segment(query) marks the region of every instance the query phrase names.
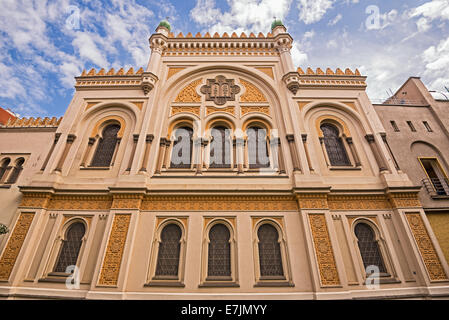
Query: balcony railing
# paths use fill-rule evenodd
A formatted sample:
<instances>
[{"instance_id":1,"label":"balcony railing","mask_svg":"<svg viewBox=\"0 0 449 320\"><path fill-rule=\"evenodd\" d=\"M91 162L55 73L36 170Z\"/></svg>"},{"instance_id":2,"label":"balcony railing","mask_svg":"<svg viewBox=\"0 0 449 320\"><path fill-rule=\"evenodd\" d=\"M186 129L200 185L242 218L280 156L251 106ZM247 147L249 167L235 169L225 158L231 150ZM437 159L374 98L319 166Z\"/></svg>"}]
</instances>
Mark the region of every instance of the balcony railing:
<instances>
[{"instance_id":1,"label":"balcony railing","mask_svg":"<svg viewBox=\"0 0 449 320\"><path fill-rule=\"evenodd\" d=\"M426 178L421 181L422 182L428 193L433 197L441 197L439 196L449 197L449 183L448 179L430 178L432 179Z\"/></svg>"}]
</instances>

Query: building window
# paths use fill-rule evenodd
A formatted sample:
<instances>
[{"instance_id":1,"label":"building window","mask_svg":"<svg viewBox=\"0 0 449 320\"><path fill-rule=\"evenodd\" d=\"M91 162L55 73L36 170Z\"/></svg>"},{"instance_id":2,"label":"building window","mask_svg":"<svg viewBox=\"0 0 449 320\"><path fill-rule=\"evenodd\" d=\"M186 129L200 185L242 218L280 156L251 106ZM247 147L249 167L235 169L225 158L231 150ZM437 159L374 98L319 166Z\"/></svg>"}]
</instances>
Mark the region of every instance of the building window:
<instances>
[{"instance_id":1,"label":"building window","mask_svg":"<svg viewBox=\"0 0 449 320\"><path fill-rule=\"evenodd\" d=\"M284 274L282 262L281 247L279 241L279 236L278 232L276 228L269 224L265 223L259 227L257 234L258 236L259 261L260 265L260 273L261 279L265 278L279 277L284 278Z\"/></svg>"},{"instance_id":2,"label":"building window","mask_svg":"<svg viewBox=\"0 0 449 320\"><path fill-rule=\"evenodd\" d=\"M229 230L225 225L221 224L216 224L210 229L209 234L208 261L207 280L231 280L231 251L230 234Z\"/></svg>"},{"instance_id":3,"label":"building window","mask_svg":"<svg viewBox=\"0 0 449 320\"><path fill-rule=\"evenodd\" d=\"M368 224L364 223L358 223L355 227L354 231L358 241L358 245L361 256L364 265L365 271L368 267L373 265L379 267L379 273L387 273L384 261L382 257L378 242L375 237L374 231Z\"/></svg>"},{"instance_id":4,"label":"building window","mask_svg":"<svg viewBox=\"0 0 449 320\"><path fill-rule=\"evenodd\" d=\"M23 165L25 161L24 158L20 158L15 161L15 164L12 172L8 179L7 184L12 184L16 183L19 176L23 169Z\"/></svg>"},{"instance_id":5,"label":"building window","mask_svg":"<svg viewBox=\"0 0 449 320\"><path fill-rule=\"evenodd\" d=\"M392 127L395 132L399 132L400 131L395 121L390 121Z\"/></svg>"},{"instance_id":6,"label":"building window","mask_svg":"<svg viewBox=\"0 0 449 320\"><path fill-rule=\"evenodd\" d=\"M427 177L427 183L425 183L426 187L430 184L433 188L437 195L444 196L449 196L449 182L446 175L440 165L436 158L431 158L427 159L423 158L419 158L420 161L426 173Z\"/></svg>"},{"instance_id":7,"label":"building window","mask_svg":"<svg viewBox=\"0 0 449 320\"><path fill-rule=\"evenodd\" d=\"M78 257L81 247L83 238L85 234L85 227L83 223L79 222L75 222L69 226L66 232L60 252L53 272L60 272L65 273L68 266L76 265Z\"/></svg>"},{"instance_id":8,"label":"building window","mask_svg":"<svg viewBox=\"0 0 449 320\"><path fill-rule=\"evenodd\" d=\"M103 131L91 164L91 166L96 167L107 167L111 166L111 163L118 143L118 139L117 135L120 129L120 125L116 124L111 124L106 127Z\"/></svg>"},{"instance_id":9,"label":"building window","mask_svg":"<svg viewBox=\"0 0 449 320\"><path fill-rule=\"evenodd\" d=\"M193 129L189 127L181 127L175 130L175 140L173 144L172 154L170 166L172 168L191 168L191 163L193 147Z\"/></svg>"},{"instance_id":10,"label":"building window","mask_svg":"<svg viewBox=\"0 0 449 320\"><path fill-rule=\"evenodd\" d=\"M433 132L433 131L428 122L427 121L423 121L423 124L428 132Z\"/></svg>"},{"instance_id":11,"label":"building window","mask_svg":"<svg viewBox=\"0 0 449 320\"><path fill-rule=\"evenodd\" d=\"M412 132L416 132L416 130L412 122L411 121L407 121L407 123L410 128Z\"/></svg>"},{"instance_id":12,"label":"building window","mask_svg":"<svg viewBox=\"0 0 449 320\"><path fill-rule=\"evenodd\" d=\"M231 130L222 126L218 126L211 129L212 140L210 146L210 168L231 168L231 143L230 136Z\"/></svg>"},{"instance_id":13,"label":"building window","mask_svg":"<svg viewBox=\"0 0 449 320\"><path fill-rule=\"evenodd\" d=\"M270 166L269 156L267 142L267 133L266 129L257 127L249 127L246 132L248 138L247 142L248 148L248 154L249 168L253 169L258 168L266 168Z\"/></svg>"},{"instance_id":14,"label":"building window","mask_svg":"<svg viewBox=\"0 0 449 320\"><path fill-rule=\"evenodd\" d=\"M155 278L178 279L179 264L180 258L181 239L182 233L180 227L173 223L164 227L161 233L161 241L159 245L159 248L156 267Z\"/></svg>"},{"instance_id":15,"label":"building window","mask_svg":"<svg viewBox=\"0 0 449 320\"><path fill-rule=\"evenodd\" d=\"M335 126L331 124L326 123L321 125L321 129L323 133L323 137L324 143L326 150L331 166L352 166L348 156L341 137L340 136L339 131Z\"/></svg>"},{"instance_id":16,"label":"building window","mask_svg":"<svg viewBox=\"0 0 449 320\"><path fill-rule=\"evenodd\" d=\"M4 178L6 178L6 174L8 170L9 165L11 161L10 158L4 158L2 162L0 168L0 182L3 182Z\"/></svg>"}]
</instances>

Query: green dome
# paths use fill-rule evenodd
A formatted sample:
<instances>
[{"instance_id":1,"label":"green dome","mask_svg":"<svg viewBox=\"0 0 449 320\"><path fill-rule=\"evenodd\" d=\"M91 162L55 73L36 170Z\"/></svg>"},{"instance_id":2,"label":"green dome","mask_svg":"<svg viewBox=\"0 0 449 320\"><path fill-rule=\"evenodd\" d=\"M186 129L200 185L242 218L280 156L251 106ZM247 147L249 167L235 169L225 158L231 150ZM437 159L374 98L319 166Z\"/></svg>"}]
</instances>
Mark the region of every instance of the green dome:
<instances>
[{"instance_id":1,"label":"green dome","mask_svg":"<svg viewBox=\"0 0 449 320\"><path fill-rule=\"evenodd\" d=\"M170 31L171 31L171 27L168 21L164 20L162 20L159 24L158 28L159 27L164 27L168 29Z\"/></svg>"},{"instance_id":2,"label":"green dome","mask_svg":"<svg viewBox=\"0 0 449 320\"><path fill-rule=\"evenodd\" d=\"M281 20L279 19L275 19L272 23L271 27L272 31L275 27L279 26L283 26L283 24Z\"/></svg>"}]
</instances>

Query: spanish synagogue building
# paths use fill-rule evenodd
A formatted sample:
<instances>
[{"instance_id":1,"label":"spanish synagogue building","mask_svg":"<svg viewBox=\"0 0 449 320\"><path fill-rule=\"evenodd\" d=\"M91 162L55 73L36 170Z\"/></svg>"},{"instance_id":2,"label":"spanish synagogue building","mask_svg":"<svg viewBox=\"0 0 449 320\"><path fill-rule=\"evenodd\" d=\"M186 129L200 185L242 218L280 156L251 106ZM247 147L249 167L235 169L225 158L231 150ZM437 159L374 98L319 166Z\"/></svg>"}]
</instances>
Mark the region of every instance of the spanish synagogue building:
<instances>
[{"instance_id":1,"label":"spanish synagogue building","mask_svg":"<svg viewBox=\"0 0 449 320\"><path fill-rule=\"evenodd\" d=\"M91 70L76 78L75 94L62 119L13 119L0 128L0 219L10 230L0 237L0 297L8 298L151 299L246 299L436 298L449 296L449 267L418 196L421 188L398 166L385 129L366 93L366 78L357 70L296 68L290 54L292 38L280 21L276 19L269 34L173 34L168 23L163 21L149 39L151 54L147 68L123 70Z\"/></svg>"}]
</instances>

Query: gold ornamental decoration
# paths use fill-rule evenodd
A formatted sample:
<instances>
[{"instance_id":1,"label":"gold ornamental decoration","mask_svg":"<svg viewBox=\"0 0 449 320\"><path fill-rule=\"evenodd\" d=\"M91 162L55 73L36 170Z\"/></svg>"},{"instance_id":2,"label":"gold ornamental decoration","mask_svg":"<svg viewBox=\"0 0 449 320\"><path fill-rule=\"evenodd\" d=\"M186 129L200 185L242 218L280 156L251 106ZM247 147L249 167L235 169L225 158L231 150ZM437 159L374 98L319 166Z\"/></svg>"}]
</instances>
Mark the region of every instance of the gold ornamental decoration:
<instances>
[{"instance_id":1,"label":"gold ornamental decoration","mask_svg":"<svg viewBox=\"0 0 449 320\"><path fill-rule=\"evenodd\" d=\"M391 209L391 205L387 198L383 195L369 195L365 196L361 195L357 196L330 195L329 195L328 197L329 209L338 211L349 210L384 210Z\"/></svg>"},{"instance_id":2,"label":"gold ornamental decoration","mask_svg":"<svg viewBox=\"0 0 449 320\"><path fill-rule=\"evenodd\" d=\"M198 116L199 118L200 114L200 107L198 106L172 106L171 109L171 114L172 116L176 114L184 112L191 113L192 113Z\"/></svg>"},{"instance_id":3,"label":"gold ornamental decoration","mask_svg":"<svg viewBox=\"0 0 449 320\"><path fill-rule=\"evenodd\" d=\"M410 208L421 207L421 204L418 198L418 194L416 193L390 193L389 196L390 201L393 207L398 208Z\"/></svg>"},{"instance_id":4,"label":"gold ornamental decoration","mask_svg":"<svg viewBox=\"0 0 449 320\"><path fill-rule=\"evenodd\" d=\"M225 104L228 101L235 101L235 95L240 92L240 87L234 84L234 79L227 79L223 76L218 76L213 79L207 79L206 82L207 84L202 86L200 90L206 96L205 99L207 101L213 101L215 104L220 106Z\"/></svg>"},{"instance_id":5,"label":"gold ornamental decoration","mask_svg":"<svg viewBox=\"0 0 449 320\"><path fill-rule=\"evenodd\" d=\"M240 101L243 102L268 102L266 98L262 92L253 84L245 80L241 79L239 79L241 84L245 87L245 91L240 97Z\"/></svg>"},{"instance_id":6,"label":"gold ornamental decoration","mask_svg":"<svg viewBox=\"0 0 449 320\"><path fill-rule=\"evenodd\" d=\"M143 195L123 194L117 194L113 196L113 200L112 204L111 209L139 209L142 201Z\"/></svg>"},{"instance_id":7,"label":"gold ornamental decoration","mask_svg":"<svg viewBox=\"0 0 449 320\"><path fill-rule=\"evenodd\" d=\"M434 246L426 229L420 214L418 213L406 213L407 220L412 231L414 237L419 249L420 253L425 265L431 281L441 281L448 280L440 260L435 250Z\"/></svg>"},{"instance_id":8,"label":"gold ornamental decoration","mask_svg":"<svg viewBox=\"0 0 449 320\"><path fill-rule=\"evenodd\" d=\"M328 209L327 194L297 194L297 198L299 205L300 209Z\"/></svg>"},{"instance_id":9,"label":"gold ornamental decoration","mask_svg":"<svg viewBox=\"0 0 449 320\"><path fill-rule=\"evenodd\" d=\"M203 80L199 79L192 82L181 90L177 96L175 100L175 102L181 102L188 103L201 102L201 96L197 93L196 88L197 86L201 84L202 81Z\"/></svg>"},{"instance_id":10,"label":"gold ornamental decoration","mask_svg":"<svg viewBox=\"0 0 449 320\"><path fill-rule=\"evenodd\" d=\"M296 200L291 196L204 196L147 196L142 203L141 210L146 211L298 211Z\"/></svg>"},{"instance_id":11,"label":"gold ornamental decoration","mask_svg":"<svg viewBox=\"0 0 449 320\"><path fill-rule=\"evenodd\" d=\"M48 206L51 195L46 193L24 193L20 204L19 207L40 208L45 208Z\"/></svg>"},{"instance_id":12,"label":"gold ornamental decoration","mask_svg":"<svg viewBox=\"0 0 449 320\"><path fill-rule=\"evenodd\" d=\"M270 106L242 106L240 107L241 111L241 115L242 117L246 114L252 112L256 112L265 114L269 116L270 116L269 107Z\"/></svg>"},{"instance_id":13,"label":"gold ornamental decoration","mask_svg":"<svg viewBox=\"0 0 449 320\"><path fill-rule=\"evenodd\" d=\"M314 245L315 251L319 269L321 284L323 286L339 286L340 282L333 251L324 214L309 214L309 219Z\"/></svg>"},{"instance_id":14,"label":"gold ornamental decoration","mask_svg":"<svg viewBox=\"0 0 449 320\"><path fill-rule=\"evenodd\" d=\"M92 196L84 195L80 196L70 195L56 195L51 198L49 204L48 209L53 210L110 210L112 202L112 197L108 196Z\"/></svg>"},{"instance_id":15,"label":"gold ornamental decoration","mask_svg":"<svg viewBox=\"0 0 449 320\"><path fill-rule=\"evenodd\" d=\"M21 213L17 222L13 230L10 238L6 246L0 259L0 280L7 281L9 278L25 239L34 217L34 213Z\"/></svg>"},{"instance_id":16,"label":"gold ornamental decoration","mask_svg":"<svg viewBox=\"0 0 449 320\"><path fill-rule=\"evenodd\" d=\"M122 259L124 249L127 237L131 216L130 214L115 214L113 223L102 267L98 285L111 286L115 286L117 285Z\"/></svg>"},{"instance_id":17,"label":"gold ornamental decoration","mask_svg":"<svg viewBox=\"0 0 449 320\"><path fill-rule=\"evenodd\" d=\"M228 113L234 116L235 110L234 112L235 108L232 106L221 108L214 107L210 106L207 106L206 109L206 116L207 116L213 113L219 112L223 112Z\"/></svg>"}]
</instances>

